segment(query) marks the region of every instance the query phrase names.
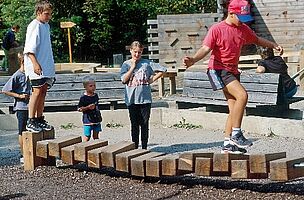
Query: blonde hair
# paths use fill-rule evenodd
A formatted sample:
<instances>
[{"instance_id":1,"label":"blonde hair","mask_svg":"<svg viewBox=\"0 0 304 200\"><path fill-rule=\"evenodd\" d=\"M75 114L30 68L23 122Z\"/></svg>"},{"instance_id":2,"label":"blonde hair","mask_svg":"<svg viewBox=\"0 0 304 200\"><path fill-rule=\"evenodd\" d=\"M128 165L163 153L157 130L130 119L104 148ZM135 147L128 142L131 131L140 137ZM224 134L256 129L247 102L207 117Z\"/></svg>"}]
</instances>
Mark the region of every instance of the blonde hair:
<instances>
[{"instance_id":1,"label":"blonde hair","mask_svg":"<svg viewBox=\"0 0 304 200\"><path fill-rule=\"evenodd\" d=\"M41 0L43 1L38 1L35 6L35 10L36 14L39 13L41 13L47 10L53 10L53 6L52 5L49 1L45 0Z\"/></svg>"},{"instance_id":2,"label":"blonde hair","mask_svg":"<svg viewBox=\"0 0 304 200\"><path fill-rule=\"evenodd\" d=\"M144 49L144 47L139 41L135 41L131 43L133 44L130 45L130 50L136 48L137 47L141 49Z\"/></svg>"},{"instance_id":3,"label":"blonde hair","mask_svg":"<svg viewBox=\"0 0 304 200\"><path fill-rule=\"evenodd\" d=\"M89 83L90 82L94 82L95 84L95 79L89 76L85 76L83 79L83 83L84 89Z\"/></svg>"}]
</instances>

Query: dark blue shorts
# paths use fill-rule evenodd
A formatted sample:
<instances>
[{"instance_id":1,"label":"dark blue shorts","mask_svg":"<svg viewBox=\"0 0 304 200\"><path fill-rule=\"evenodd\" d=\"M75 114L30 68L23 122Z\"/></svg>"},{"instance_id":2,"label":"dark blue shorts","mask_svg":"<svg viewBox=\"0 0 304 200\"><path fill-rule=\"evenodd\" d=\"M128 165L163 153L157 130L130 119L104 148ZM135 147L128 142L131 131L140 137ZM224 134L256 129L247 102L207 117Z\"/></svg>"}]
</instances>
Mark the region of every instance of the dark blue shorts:
<instances>
[{"instance_id":1,"label":"dark blue shorts","mask_svg":"<svg viewBox=\"0 0 304 200\"><path fill-rule=\"evenodd\" d=\"M16 113L17 118L18 122L18 131L19 135L22 135L22 132L26 130L26 126L28 119L28 110L17 110Z\"/></svg>"},{"instance_id":2,"label":"dark blue shorts","mask_svg":"<svg viewBox=\"0 0 304 200\"><path fill-rule=\"evenodd\" d=\"M40 79L36 79L30 80L31 86L34 88L39 88L46 84L48 85L48 89L50 89L53 85L55 82L55 78L42 78Z\"/></svg>"},{"instance_id":3,"label":"dark blue shorts","mask_svg":"<svg viewBox=\"0 0 304 200\"><path fill-rule=\"evenodd\" d=\"M226 86L231 82L235 80L241 81L240 80L240 74L234 74L228 71L224 70L219 70L209 69L207 72L208 77L213 90L215 91L218 90L222 89Z\"/></svg>"}]
</instances>

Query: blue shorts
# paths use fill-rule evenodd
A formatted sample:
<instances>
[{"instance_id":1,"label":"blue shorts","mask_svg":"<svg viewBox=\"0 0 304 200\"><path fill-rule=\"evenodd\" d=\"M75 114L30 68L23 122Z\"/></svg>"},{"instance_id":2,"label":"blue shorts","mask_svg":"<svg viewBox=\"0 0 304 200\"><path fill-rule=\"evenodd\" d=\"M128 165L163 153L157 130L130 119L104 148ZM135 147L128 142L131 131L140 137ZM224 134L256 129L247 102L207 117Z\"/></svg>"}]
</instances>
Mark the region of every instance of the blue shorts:
<instances>
[{"instance_id":1,"label":"blue shorts","mask_svg":"<svg viewBox=\"0 0 304 200\"><path fill-rule=\"evenodd\" d=\"M84 135L87 137L91 137L91 133L92 131L99 132L103 129L101 129L101 125L100 123L98 124L90 125L86 125L82 126L84 127Z\"/></svg>"}]
</instances>

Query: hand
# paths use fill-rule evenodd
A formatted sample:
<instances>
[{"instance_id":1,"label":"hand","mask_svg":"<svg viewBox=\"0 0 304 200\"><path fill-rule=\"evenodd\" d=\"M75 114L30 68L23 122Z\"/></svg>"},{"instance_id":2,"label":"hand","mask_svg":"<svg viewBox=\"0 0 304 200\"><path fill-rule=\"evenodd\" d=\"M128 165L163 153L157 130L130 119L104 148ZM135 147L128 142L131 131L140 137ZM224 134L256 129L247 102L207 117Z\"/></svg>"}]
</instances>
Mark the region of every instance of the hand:
<instances>
[{"instance_id":1,"label":"hand","mask_svg":"<svg viewBox=\"0 0 304 200\"><path fill-rule=\"evenodd\" d=\"M191 57L187 56L183 58L183 65L187 68L188 68L194 64L195 63L193 57Z\"/></svg>"},{"instance_id":2,"label":"hand","mask_svg":"<svg viewBox=\"0 0 304 200\"><path fill-rule=\"evenodd\" d=\"M34 73L38 74L36 75L41 75L42 74L42 70L40 65L38 64L34 64L33 69L34 67Z\"/></svg>"},{"instance_id":3,"label":"hand","mask_svg":"<svg viewBox=\"0 0 304 200\"><path fill-rule=\"evenodd\" d=\"M132 58L130 61L131 61L131 69L135 69L136 65L138 62L139 61Z\"/></svg>"},{"instance_id":4,"label":"hand","mask_svg":"<svg viewBox=\"0 0 304 200\"><path fill-rule=\"evenodd\" d=\"M89 106L88 104L88 109L93 110L94 110L96 106L94 105L96 104L90 104Z\"/></svg>"},{"instance_id":5,"label":"hand","mask_svg":"<svg viewBox=\"0 0 304 200\"><path fill-rule=\"evenodd\" d=\"M278 46L274 48L275 50L279 51L279 55L281 56L282 55L284 50L283 51L283 47L279 46Z\"/></svg>"},{"instance_id":6,"label":"hand","mask_svg":"<svg viewBox=\"0 0 304 200\"><path fill-rule=\"evenodd\" d=\"M19 94L18 98L23 99L27 99L25 100L29 99L29 95L27 94Z\"/></svg>"}]
</instances>

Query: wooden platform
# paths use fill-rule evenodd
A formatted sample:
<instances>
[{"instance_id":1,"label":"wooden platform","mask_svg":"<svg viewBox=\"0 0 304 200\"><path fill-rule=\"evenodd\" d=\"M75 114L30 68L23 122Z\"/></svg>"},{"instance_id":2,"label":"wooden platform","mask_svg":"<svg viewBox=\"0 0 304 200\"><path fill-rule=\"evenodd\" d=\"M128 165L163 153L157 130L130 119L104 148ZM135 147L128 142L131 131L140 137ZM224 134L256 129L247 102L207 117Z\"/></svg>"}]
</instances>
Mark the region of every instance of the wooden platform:
<instances>
[{"instance_id":1,"label":"wooden platform","mask_svg":"<svg viewBox=\"0 0 304 200\"><path fill-rule=\"evenodd\" d=\"M186 174L194 174L197 176L229 176L233 179L262 179L269 178L274 181L286 181L300 177L304 177L304 157L296 158L286 158L286 152L266 152L262 154L222 154L214 152L185 152L178 154L167 154L140 149L135 149L135 143L128 141L123 141L113 144L103 140L95 140L88 142L81 142L81 137L72 135L61 137L54 139L54 131L53 132L35 133L23 132L24 150L24 170L34 170L37 166L44 165L54 165L55 157L59 158L68 165L74 165L80 162L86 162L88 167L99 169L105 167L113 168L118 171L128 173L133 176L142 177L154 177L158 178L162 177L175 176Z\"/></svg>"}]
</instances>

